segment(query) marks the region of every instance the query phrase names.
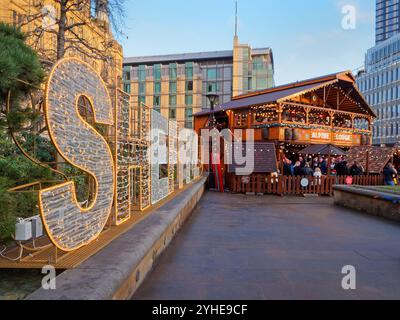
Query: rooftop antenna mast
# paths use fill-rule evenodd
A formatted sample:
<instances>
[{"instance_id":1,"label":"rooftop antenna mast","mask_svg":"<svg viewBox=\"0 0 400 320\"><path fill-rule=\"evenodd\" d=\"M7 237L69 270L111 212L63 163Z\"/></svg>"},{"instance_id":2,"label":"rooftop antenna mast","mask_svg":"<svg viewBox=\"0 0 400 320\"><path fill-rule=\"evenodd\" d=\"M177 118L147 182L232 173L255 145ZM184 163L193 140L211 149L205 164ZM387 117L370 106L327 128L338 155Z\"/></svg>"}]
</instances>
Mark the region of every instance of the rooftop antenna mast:
<instances>
[{"instance_id":1,"label":"rooftop antenna mast","mask_svg":"<svg viewBox=\"0 0 400 320\"><path fill-rule=\"evenodd\" d=\"M237 39L238 35L238 1L236 0L235 3L235 36Z\"/></svg>"}]
</instances>

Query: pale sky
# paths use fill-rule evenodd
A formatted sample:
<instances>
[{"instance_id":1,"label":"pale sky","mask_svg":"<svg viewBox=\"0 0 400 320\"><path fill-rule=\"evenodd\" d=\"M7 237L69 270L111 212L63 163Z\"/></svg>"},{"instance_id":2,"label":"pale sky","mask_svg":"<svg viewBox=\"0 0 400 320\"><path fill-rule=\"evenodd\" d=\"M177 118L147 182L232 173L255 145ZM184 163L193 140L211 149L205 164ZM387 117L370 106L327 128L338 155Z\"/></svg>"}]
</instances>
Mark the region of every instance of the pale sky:
<instances>
[{"instance_id":1,"label":"pale sky","mask_svg":"<svg viewBox=\"0 0 400 320\"><path fill-rule=\"evenodd\" d=\"M271 47L274 53L275 67L275 80L277 85L345 70L354 70L363 66L366 50L374 45L375 30L374 26L375 14L375 0L239 0L239 38L241 43L250 44L253 48L262 47ZM224 50L232 50L234 27L234 0L147 0L143 1L133 0L126 0L126 35L129 39L121 39L125 56L134 56ZM352 30L342 29L342 9L344 5L353 5L356 9L356 28Z\"/></svg>"}]
</instances>

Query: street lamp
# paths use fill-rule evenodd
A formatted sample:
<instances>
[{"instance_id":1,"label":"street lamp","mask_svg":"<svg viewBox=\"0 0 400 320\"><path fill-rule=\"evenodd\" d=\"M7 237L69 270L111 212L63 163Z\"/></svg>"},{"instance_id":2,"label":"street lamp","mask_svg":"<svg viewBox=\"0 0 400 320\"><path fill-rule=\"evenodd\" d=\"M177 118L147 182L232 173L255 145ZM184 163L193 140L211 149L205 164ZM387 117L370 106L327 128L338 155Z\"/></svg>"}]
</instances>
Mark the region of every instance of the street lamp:
<instances>
[{"instance_id":1,"label":"street lamp","mask_svg":"<svg viewBox=\"0 0 400 320\"><path fill-rule=\"evenodd\" d=\"M215 116L214 115L215 105L218 103L219 97L217 94L207 94L206 96L210 103L210 111L209 126L210 128L215 126L216 122Z\"/></svg>"},{"instance_id":2,"label":"street lamp","mask_svg":"<svg viewBox=\"0 0 400 320\"><path fill-rule=\"evenodd\" d=\"M211 111L214 111L214 107L217 102L218 102L219 96L216 94L207 94L206 96L208 99L211 105Z\"/></svg>"},{"instance_id":3,"label":"street lamp","mask_svg":"<svg viewBox=\"0 0 400 320\"><path fill-rule=\"evenodd\" d=\"M216 120L214 114L215 105L217 104L219 97L217 94L207 94L206 96L210 103L209 127L210 130L214 129L216 125ZM209 189L215 189L216 185L215 184L215 179L214 175L211 174L212 154L212 138L211 136L211 141L209 141L209 153L208 174L208 185Z\"/></svg>"}]
</instances>

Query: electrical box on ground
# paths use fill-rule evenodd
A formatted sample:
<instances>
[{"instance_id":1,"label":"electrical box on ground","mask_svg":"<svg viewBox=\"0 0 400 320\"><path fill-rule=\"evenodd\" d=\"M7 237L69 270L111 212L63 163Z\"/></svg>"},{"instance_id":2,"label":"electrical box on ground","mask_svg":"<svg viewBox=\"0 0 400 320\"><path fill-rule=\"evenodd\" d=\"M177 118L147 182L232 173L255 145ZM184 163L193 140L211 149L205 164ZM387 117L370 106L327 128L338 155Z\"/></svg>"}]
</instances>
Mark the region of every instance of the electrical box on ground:
<instances>
[{"instance_id":1,"label":"electrical box on ground","mask_svg":"<svg viewBox=\"0 0 400 320\"><path fill-rule=\"evenodd\" d=\"M15 228L15 240L18 241L26 241L32 238L32 225L31 221L24 220L20 220L20 221L16 223Z\"/></svg>"}]
</instances>

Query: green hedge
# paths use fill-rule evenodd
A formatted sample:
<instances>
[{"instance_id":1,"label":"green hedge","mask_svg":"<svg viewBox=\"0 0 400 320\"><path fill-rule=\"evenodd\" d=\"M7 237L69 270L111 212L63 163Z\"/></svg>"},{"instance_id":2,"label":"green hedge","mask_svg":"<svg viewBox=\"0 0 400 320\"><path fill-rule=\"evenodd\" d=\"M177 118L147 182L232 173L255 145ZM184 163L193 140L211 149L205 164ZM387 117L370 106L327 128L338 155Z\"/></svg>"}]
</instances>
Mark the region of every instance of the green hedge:
<instances>
[{"instance_id":1,"label":"green hedge","mask_svg":"<svg viewBox=\"0 0 400 320\"><path fill-rule=\"evenodd\" d=\"M8 189L28 182L53 178L50 170L41 167L31 162L18 152L8 133L10 129L18 133L22 143L28 148L35 143L38 147L38 157L46 161L52 157L52 150L43 138L36 137L24 131L38 116L30 107L22 103L42 82L44 78L44 73L36 52L25 43L26 35L13 26L0 22L0 155L0 242L7 242L14 231L14 224L17 217L27 217L38 213L37 202L37 193L8 193ZM6 112L6 103L9 91L11 94L10 112Z\"/></svg>"},{"instance_id":2,"label":"green hedge","mask_svg":"<svg viewBox=\"0 0 400 320\"><path fill-rule=\"evenodd\" d=\"M14 225L17 217L27 217L38 214L38 202L37 193L9 193L8 189L27 183L42 180L55 180L54 174L49 169L38 166L20 154L18 150L11 140L5 134L0 134L0 241L3 242L10 240L10 237L14 231ZM36 137L31 137L24 142L24 148L29 149L28 142L36 138L36 148L40 151L41 157L37 157L41 160L52 160L53 149L44 138Z\"/></svg>"}]
</instances>

